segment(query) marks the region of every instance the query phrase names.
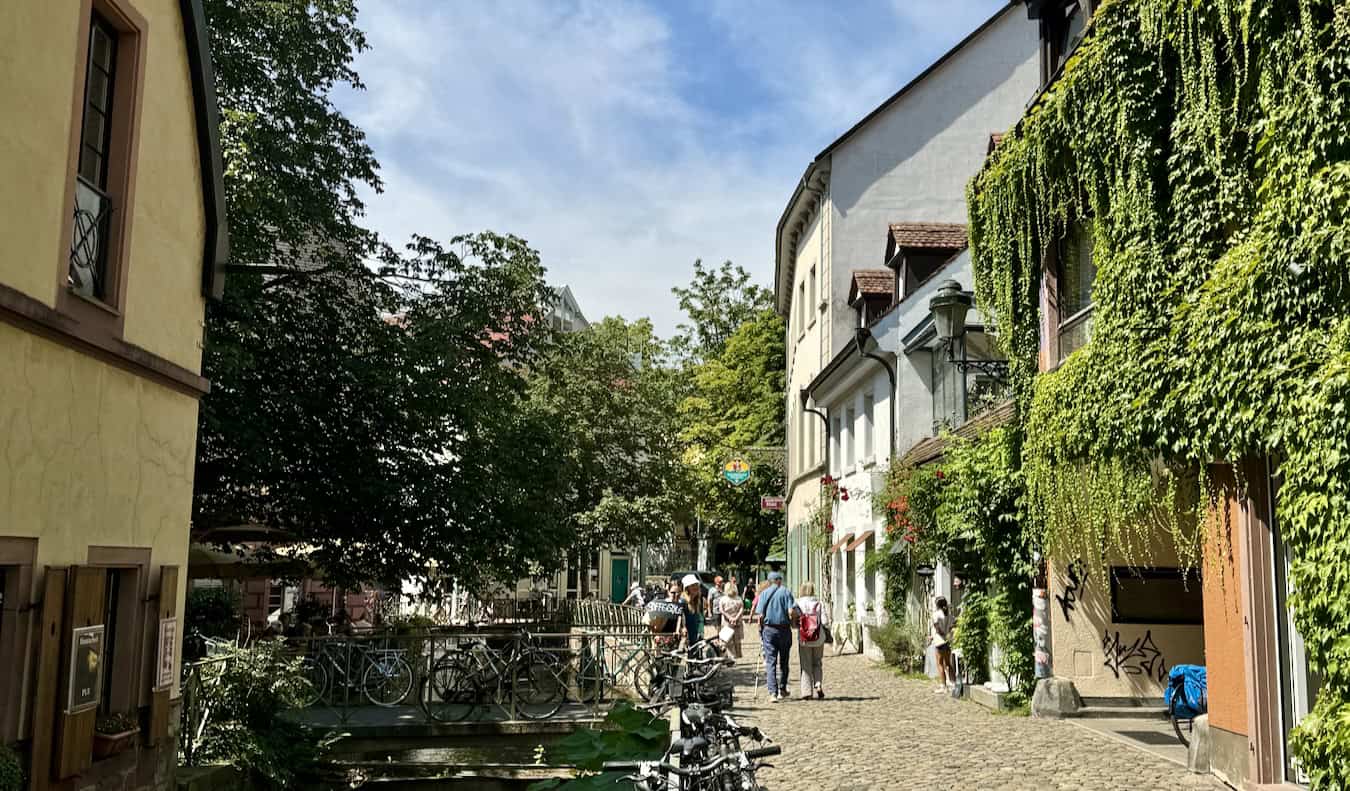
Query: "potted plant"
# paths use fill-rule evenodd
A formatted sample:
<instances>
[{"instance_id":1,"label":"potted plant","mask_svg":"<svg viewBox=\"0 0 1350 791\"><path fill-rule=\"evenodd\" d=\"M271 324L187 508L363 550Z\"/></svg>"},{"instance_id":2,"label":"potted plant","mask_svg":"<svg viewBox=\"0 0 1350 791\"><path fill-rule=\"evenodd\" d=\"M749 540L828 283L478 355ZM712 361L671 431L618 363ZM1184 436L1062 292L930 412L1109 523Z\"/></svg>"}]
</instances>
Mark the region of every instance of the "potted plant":
<instances>
[{"instance_id":1,"label":"potted plant","mask_svg":"<svg viewBox=\"0 0 1350 791\"><path fill-rule=\"evenodd\" d=\"M93 750L95 759L100 760L124 751L134 744L135 739L139 732L139 726L135 719L124 713L101 715L96 719Z\"/></svg>"}]
</instances>

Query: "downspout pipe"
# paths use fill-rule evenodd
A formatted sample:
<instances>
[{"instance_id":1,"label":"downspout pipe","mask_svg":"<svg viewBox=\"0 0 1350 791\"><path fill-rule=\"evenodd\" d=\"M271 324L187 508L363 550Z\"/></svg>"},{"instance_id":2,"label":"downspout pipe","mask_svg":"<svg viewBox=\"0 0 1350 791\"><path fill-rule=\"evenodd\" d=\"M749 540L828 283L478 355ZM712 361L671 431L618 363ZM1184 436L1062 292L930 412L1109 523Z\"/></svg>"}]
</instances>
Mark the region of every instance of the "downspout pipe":
<instances>
[{"instance_id":1,"label":"downspout pipe","mask_svg":"<svg viewBox=\"0 0 1350 791\"><path fill-rule=\"evenodd\" d=\"M816 415L823 421L825 429L824 434L824 451L823 456L825 473L830 475L830 425L827 413L821 410L807 407L812 395L808 387L802 386L799 394L802 411Z\"/></svg>"},{"instance_id":2,"label":"downspout pipe","mask_svg":"<svg viewBox=\"0 0 1350 791\"><path fill-rule=\"evenodd\" d=\"M890 419L888 427L890 459L894 459L896 452L896 412L897 390L897 376L895 368L883 357L872 350L877 344L869 328L865 327L860 327L855 331L854 344L860 356L869 358L880 364L889 376L890 390L888 399Z\"/></svg>"}]
</instances>

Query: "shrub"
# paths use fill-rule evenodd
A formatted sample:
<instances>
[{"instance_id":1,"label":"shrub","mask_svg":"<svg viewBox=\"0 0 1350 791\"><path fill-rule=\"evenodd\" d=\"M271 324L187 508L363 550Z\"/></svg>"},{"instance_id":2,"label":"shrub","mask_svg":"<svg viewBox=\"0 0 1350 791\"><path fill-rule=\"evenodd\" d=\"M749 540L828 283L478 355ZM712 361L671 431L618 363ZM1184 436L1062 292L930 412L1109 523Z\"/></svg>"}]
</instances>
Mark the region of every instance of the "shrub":
<instances>
[{"instance_id":1,"label":"shrub","mask_svg":"<svg viewBox=\"0 0 1350 791\"><path fill-rule=\"evenodd\" d=\"M234 648L224 655L219 675L204 681L204 691L213 704L213 712L201 737L197 755L203 763L229 763L246 774L257 787L279 789L320 786L317 780L321 759L336 738L280 716L282 712L297 707L309 689L298 659L284 653L284 644L264 640L248 648Z\"/></svg>"},{"instance_id":2,"label":"shrub","mask_svg":"<svg viewBox=\"0 0 1350 791\"><path fill-rule=\"evenodd\" d=\"M20 756L10 747L0 744L0 791L21 791L25 786L25 777Z\"/></svg>"},{"instance_id":3,"label":"shrub","mask_svg":"<svg viewBox=\"0 0 1350 791\"><path fill-rule=\"evenodd\" d=\"M908 673L922 668L925 645L922 625L893 620L883 625L869 629L872 641L881 651L886 664L898 667Z\"/></svg>"},{"instance_id":4,"label":"shrub","mask_svg":"<svg viewBox=\"0 0 1350 791\"><path fill-rule=\"evenodd\" d=\"M239 598L233 592L223 587L217 588L192 588L187 593L185 607L185 627L189 633L196 631L207 637L232 639L236 636L239 622Z\"/></svg>"}]
</instances>

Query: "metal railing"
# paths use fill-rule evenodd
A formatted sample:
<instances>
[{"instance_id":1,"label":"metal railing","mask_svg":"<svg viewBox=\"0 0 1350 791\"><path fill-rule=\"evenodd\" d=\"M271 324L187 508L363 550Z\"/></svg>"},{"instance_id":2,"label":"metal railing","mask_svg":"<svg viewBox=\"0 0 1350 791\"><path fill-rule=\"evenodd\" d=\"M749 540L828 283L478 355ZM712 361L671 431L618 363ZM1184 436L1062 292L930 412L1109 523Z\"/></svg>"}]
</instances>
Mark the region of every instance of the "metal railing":
<instances>
[{"instance_id":1,"label":"metal railing","mask_svg":"<svg viewBox=\"0 0 1350 791\"><path fill-rule=\"evenodd\" d=\"M195 766L197 759L197 749L216 709L218 698L213 692L228 664L234 660L229 654L209 657L198 661L183 663L180 685L179 763L184 766Z\"/></svg>"}]
</instances>

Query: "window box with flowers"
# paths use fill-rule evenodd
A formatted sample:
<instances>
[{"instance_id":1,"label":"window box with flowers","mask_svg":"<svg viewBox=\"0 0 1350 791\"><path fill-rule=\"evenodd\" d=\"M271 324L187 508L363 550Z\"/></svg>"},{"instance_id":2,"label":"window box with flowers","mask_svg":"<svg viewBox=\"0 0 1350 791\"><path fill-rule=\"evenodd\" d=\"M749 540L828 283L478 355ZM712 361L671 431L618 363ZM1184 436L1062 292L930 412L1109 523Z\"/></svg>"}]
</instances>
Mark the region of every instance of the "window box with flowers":
<instances>
[{"instance_id":1,"label":"window box with flowers","mask_svg":"<svg viewBox=\"0 0 1350 791\"><path fill-rule=\"evenodd\" d=\"M94 759L100 760L113 756L126 750L133 746L140 731L139 725L133 717L124 713L99 716L96 721L93 747Z\"/></svg>"}]
</instances>

